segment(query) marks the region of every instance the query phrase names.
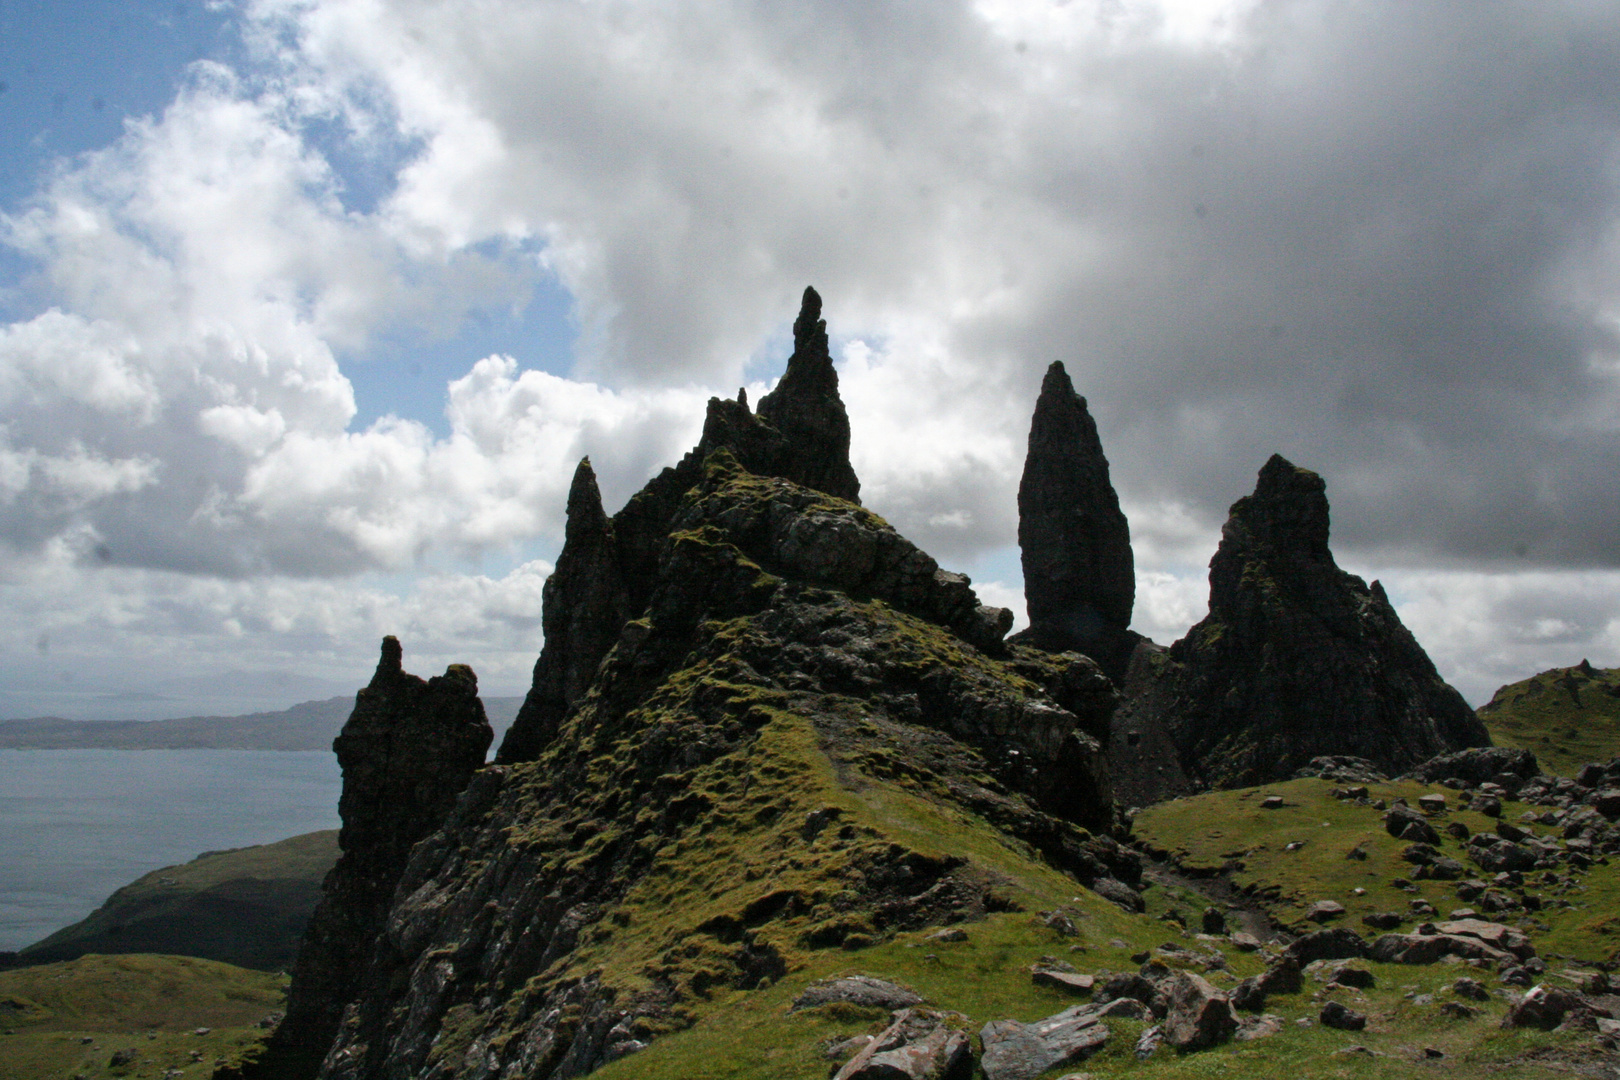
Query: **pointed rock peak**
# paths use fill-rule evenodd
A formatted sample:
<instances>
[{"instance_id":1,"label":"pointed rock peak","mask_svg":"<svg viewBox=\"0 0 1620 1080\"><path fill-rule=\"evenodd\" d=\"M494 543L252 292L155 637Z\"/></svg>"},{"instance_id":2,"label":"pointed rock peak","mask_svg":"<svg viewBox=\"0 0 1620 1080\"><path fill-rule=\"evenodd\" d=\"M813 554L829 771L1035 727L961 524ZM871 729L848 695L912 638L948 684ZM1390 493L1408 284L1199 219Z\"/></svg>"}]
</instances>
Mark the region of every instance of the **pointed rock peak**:
<instances>
[{"instance_id":1,"label":"pointed rock peak","mask_svg":"<svg viewBox=\"0 0 1620 1080\"><path fill-rule=\"evenodd\" d=\"M1038 415L1043 409L1050 411L1063 406L1077 406L1081 410L1086 410L1086 400L1077 394L1062 362L1055 361L1050 364L1044 377L1036 408Z\"/></svg>"},{"instance_id":2,"label":"pointed rock peak","mask_svg":"<svg viewBox=\"0 0 1620 1080\"><path fill-rule=\"evenodd\" d=\"M579 462L572 480L567 505L567 521L565 529L565 542L581 531L598 532L605 528L607 522L595 474L588 455Z\"/></svg>"},{"instance_id":3,"label":"pointed rock peak","mask_svg":"<svg viewBox=\"0 0 1620 1080\"><path fill-rule=\"evenodd\" d=\"M800 312L794 323L795 354L803 352L818 352L822 355L828 355L828 348L825 321L821 319L822 300L814 288L807 286L803 294Z\"/></svg>"},{"instance_id":4,"label":"pointed rock peak","mask_svg":"<svg viewBox=\"0 0 1620 1080\"><path fill-rule=\"evenodd\" d=\"M773 426L785 438L787 453L779 474L812 488L858 503L859 483L849 462L850 429L847 412L839 394L837 372L831 360L825 323L821 318L821 298L813 288L807 288L794 327L795 349L776 388L759 400L756 415Z\"/></svg>"},{"instance_id":5,"label":"pointed rock peak","mask_svg":"<svg viewBox=\"0 0 1620 1080\"><path fill-rule=\"evenodd\" d=\"M1319 474L1296 466L1275 453L1260 471L1255 492L1232 506L1228 532L1235 525L1255 541L1283 553L1290 553L1323 560L1331 560L1329 549L1329 505L1325 493L1325 482Z\"/></svg>"},{"instance_id":6,"label":"pointed rock peak","mask_svg":"<svg viewBox=\"0 0 1620 1080\"><path fill-rule=\"evenodd\" d=\"M396 636L388 635L382 639L380 660L372 681L373 685L379 682L402 674L402 645Z\"/></svg>"},{"instance_id":7,"label":"pointed rock peak","mask_svg":"<svg viewBox=\"0 0 1620 1080\"><path fill-rule=\"evenodd\" d=\"M1127 632L1134 604L1134 562L1127 521L1119 506L1095 424L1086 409L1085 399L1076 394L1062 362L1054 362L1047 370L1031 423L1026 461L1018 493L1019 536L1032 643L1053 650L1076 649L1097 660L1111 677L1122 678L1134 640Z\"/></svg>"},{"instance_id":8,"label":"pointed rock peak","mask_svg":"<svg viewBox=\"0 0 1620 1080\"><path fill-rule=\"evenodd\" d=\"M746 387L740 387L737 398L737 402L742 406L746 408L748 405L748 400Z\"/></svg>"}]
</instances>

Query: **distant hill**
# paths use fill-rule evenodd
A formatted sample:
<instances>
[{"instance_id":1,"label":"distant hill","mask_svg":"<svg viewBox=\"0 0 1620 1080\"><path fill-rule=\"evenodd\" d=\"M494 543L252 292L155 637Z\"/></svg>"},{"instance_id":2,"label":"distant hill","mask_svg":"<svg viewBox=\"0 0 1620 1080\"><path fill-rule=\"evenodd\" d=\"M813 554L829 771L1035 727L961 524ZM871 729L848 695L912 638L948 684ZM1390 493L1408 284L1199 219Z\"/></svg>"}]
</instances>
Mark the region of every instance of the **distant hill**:
<instances>
[{"instance_id":1,"label":"distant hill","mask_svg":"<svg viewBox=\"0 0 1620 1080\"><path fill-rule=\"evenodd\" d=\"M327 750L355 705L353 696L341 696L319 701L304 702L285 710L224 717L190 717L151 721L85 721L51 717L0 721L0 749L58 750L69 749L240 749L278 751ZM482 699L498 743L523 701L519 697L492 697Z\"/></svg>"},{"instance_id":2,"label":"distant hill","mask_svg":"<svg viewBox=\"0 0 1620 1080\"><path fill-rule=\"evenodd\" d=\"M1498 745L1532 749L1545 772L1560 775L1573 775L1583 763L1608 760L1620 753L1620 669L1598 669L1584 660L1574 667L1552 669L1503 687L1478 712Z\"/></svg>"},{"instance_id":3,"label":"distant hill","mask_svg":"<svg viewBox=\"0 0 1620 1080\"><path fill-rule=\"evenodd\" d=\"M153 871L118 890L89 917L21 950L17 958L26 965L73 959L88 954L156 953L193 956L260 970L289 969L308 919L320 897L322 881L338 857L336 829L300 835L275 843L200 855L189 863Z\"/></svg>"}]
</instances>

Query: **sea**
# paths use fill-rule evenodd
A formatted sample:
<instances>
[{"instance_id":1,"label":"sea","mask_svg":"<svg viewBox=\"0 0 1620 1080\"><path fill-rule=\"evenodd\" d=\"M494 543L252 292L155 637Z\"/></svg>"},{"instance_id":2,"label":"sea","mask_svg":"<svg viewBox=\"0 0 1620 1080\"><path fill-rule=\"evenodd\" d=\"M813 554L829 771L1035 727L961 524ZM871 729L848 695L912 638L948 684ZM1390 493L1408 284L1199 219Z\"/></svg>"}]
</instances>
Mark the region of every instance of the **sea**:
<instances>
[{"instance_id":1,"label":"sea","mask_svg":"<svg viewBox=\"0 0 1620 1080\"><path fill-rule=\"evenodd\" d=\"M115 890L149 871L188 861L201 853L271 842L304 833L337 827L341 774L334 755L328 751L290 752L235 750L0 750L0 950L15 951L87 916Z\"/></svg>"}]
</instances>

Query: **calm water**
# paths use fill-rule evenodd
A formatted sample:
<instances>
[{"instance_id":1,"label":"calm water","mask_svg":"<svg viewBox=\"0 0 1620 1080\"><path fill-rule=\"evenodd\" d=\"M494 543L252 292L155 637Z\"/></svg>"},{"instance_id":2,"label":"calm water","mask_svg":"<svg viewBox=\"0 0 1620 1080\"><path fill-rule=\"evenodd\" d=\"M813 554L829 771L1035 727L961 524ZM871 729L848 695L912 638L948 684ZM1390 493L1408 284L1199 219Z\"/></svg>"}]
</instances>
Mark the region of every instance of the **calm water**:
<instances>
[{"instance_id":1,"label":"calm water","mask_svg":"<svg viewBox=\"0 0 1620 1080\"><path fill-rule=\"evenodd\" d=\"M189 860L204 851L259 844L338 825L339 770L333 753L208 750L119 751L115 750L0 751L0 950L15 950L87 915L117 888L151 870Z\"/></svg>"}]
</instances>

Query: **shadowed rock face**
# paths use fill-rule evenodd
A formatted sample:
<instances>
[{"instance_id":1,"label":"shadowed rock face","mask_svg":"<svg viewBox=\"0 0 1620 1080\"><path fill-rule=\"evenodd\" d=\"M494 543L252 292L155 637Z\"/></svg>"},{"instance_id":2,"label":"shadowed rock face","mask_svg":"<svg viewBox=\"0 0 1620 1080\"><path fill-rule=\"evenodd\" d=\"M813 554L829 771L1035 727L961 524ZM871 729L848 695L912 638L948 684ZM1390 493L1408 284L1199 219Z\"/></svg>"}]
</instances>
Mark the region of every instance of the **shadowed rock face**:
<instances>
[{"instance_id":1,"label":"shadowed rock face","mask_svg":"<svg viewBox=\"0 0 1620 1080\"><path fill-rule=\"evenodd\" d=\"M565 713L583 697L600 663L613 644L628 615L628 596L620 571L613 525L604 512L595 475L588 457L579 462L569 493L564 547L553 573L546 581L542 597L544 646L535 667L532 686L500 751L498 761L531 760L551 738Z\"/></svg>"},{"instance_id":2,"label":"shadowed rock face","mask_svg":"<svg viewBox=\"0 0 1620 1080\"><path fill-rule=\"evenodd\" d=\"M414 844L443 824L475 770L481 767L493 735L477 693L477 676L466 665L452 664L443 675L427 681L403 671L401 644L391 635L383 639L381 660L370 684L358 692L355 709L333 745L344 774L339 809L343 824L339 839L342 855L324 883L324 896L311 919L294 966L286 1016L252 1076L288 1080L314 1076L338 1028L344 1006L353 999Z\"/></svg>"},{"instance_id":3,"label":"shadowed rock face","mask_svg":"<svg viewBox=\"0 0 1620 1080\"><path fill-rule=\"evenodd\" d=\"M630 613L645 608L657 579L660 551L683 495L703 478L703 462L716 450L727 449L746 470L758 476L781 478L859 505L859 482L849 462L850 427L830 355L819 294L807 287L794 328L795 350L777 387L761 399L757 416L740 393L738 400L710 399L700 442L676 467L663 469L610 520L605 517L588 463L583 462L570 495L568 531L556 570L542 597L545 643L527 700L499 749L499 763L533 760L547 746L559 722L577 703Z\"/></svg>"},{"instance_id":4,"label":"shadowed rock face","mask_svg":"<svg viewBox=\"0 0 1620 1080\"><path fill-rule=\"evenodd\" d=\"M1255 492L1234 504L1210 570L1210 612L1165 654L1144 658L1154 670L1134 680L1115 726L1123 730L1166 731L1179 752L1182 770L1197 783L1223 788L1287 778L1317 755L1351 755L1368 759L1392 774L1436 755L1491 741L1483 725L1455 690L1446 684L1389 603L1381 586L1339 570L1329 550L1329 511L1323 478L1274 455L1261 470Z\"/></svg>"},{"instance_id":5,"label":"shadowed rock face","mask_svg":"<svg viewBox=\"0 0 1620 1080\"><path fill-rule=\"evenodd\" d=\"M821 297L808 286L803 295L801 310L794 324L795 349L776 388L759 401L758 416L777 428L793 451L789 470L779 474L798 483L859 504L859 482L849 462L850 426L838 389L838 377L830 357L825 321L821 319Z\"/></svg>"},{"instance_id":6,"label":"shadowed rock face","mask_svg":"<svg viewBox=\"0 0 1620 1080\"><path fill-rule=\"evenodd\" d=\"M1076 650L1095 659L1116 682L1122 680L1133 647L1139 639L1128 632L1134 600L1134 564L1128 525L1110 481L1109 467L1084 399L1076 394L1061 362L1049 367L1034 411L1025 466L1018 493L1020 545L1030 626L1019 640L1052 651Z\"/></svg>"}]
</instances>

